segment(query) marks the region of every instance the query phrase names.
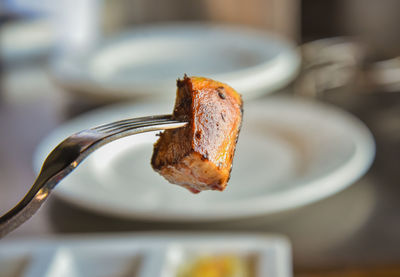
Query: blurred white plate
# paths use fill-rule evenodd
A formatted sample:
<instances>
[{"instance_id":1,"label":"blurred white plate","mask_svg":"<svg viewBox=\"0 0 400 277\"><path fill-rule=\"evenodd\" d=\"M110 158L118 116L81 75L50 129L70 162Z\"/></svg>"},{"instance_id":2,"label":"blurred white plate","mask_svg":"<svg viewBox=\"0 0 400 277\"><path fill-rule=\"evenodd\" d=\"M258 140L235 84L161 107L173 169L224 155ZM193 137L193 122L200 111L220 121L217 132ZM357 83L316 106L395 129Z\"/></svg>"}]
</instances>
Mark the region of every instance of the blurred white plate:
<instances>
[{"instance_id":1,"label":"blurred white plate","mask_svg":"<svg viewBox=\"0 0 400 277\"><path fill-rule=\"evenodd\" d=\"M295 77L299 64L299 57L294 47L289 43L270 34L241 27L202 24L198 23L182 23L139 27L112 40L104 43L87 55L79 56L63 55L54 59L51 66L54 78L64 86L76 92L85 94L93 97L112 98L116 99L144 96L169 98L175 96L176 84L176 77L182 77L184 73L195 76L205 76L216 79L229 84L243 94L245 99L272 92L284 86Z\"/></svg>"},{"instance_id":2,"label":"blurred white plate","mask_svg":"<svg viewBox=\"0 0 400 277\"><path fill-rule=\"evenodd\" d=\"M30 19L4 24L0 30L0 56L3 61L10 63L48 54L54 45L54 32L51 25L51 20L44 18L40 18L38 19Z\"/></svg>"},{"instance_id":3,"label":"blurred white plate","mask_svg":"<svg viewBox=\"0 0 400 277\"><path fill-rule=\"evenodd\" d=\"M107 277L135 276L140 277L176 277L181 267L190 263L194 259L204 257L217 257L222 255L234 257L247 264L255 272L254 277L272 276L277 277L288 277L292 276L291 248L288 240L281 236L264 234L232 234L228 233L206 234L159 233L157 234L140 234L84 235L44 239L9 241L3 239L0 243L0 258L1 276L42 277Z\"/></svg>"},{"instance_id":4,"label":"blurred white plate","mask_svg":"<svg viewBox=\"0 0 400 277\"><path fill-rule=\"evenodd\" d=\"M195 195L178 186L170 184L151 169L150 163L152 144L156 139L154 133L143 134L119 140L103 147L96 152L59 184L55 191L58 196L74 204L99 212L130 218L141 218L150 220L201 221L239 218L273 213L293 208L310 203L331 195L347 187L366 172L374 158L374 141L369 131L359 120L342 110L315 102L277 97L253 103L245 103L244 121L238 144L230 182L224 192L208 191ZM168 113L172 110L172 104L148 104L116 106L98 110L75 119L57 129L42 142L37 149L34 161L36 171L40 167L44 158L56 144L72 133L92 126L122 118Z\"/></svg>"}]
</instances>

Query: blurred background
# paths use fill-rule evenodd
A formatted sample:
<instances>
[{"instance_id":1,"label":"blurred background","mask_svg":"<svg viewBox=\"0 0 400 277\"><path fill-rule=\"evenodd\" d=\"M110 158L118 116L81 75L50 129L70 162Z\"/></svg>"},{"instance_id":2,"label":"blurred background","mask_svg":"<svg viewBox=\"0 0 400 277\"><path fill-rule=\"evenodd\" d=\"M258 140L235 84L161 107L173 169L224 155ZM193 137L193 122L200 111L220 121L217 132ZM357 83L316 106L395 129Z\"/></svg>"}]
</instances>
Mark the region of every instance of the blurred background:
<instances>
[{"instance_id":1,"label":"blurred background","mask_svg":"<svg viewBox=\"0 0 400 277\"><path fill-rule=\"evenodd\" d=\"M149 217L106 211L110 207L94 208L84 197L74 202L69 198L67 189L50 198L33 218L10 235L10 239L49 237L70 234L137 232L184 232L275 233L287 236L292 246L294 276L400 276L400 185L400 32L400 2L395 0L230 0L202 1L161 0L0 0L0 186L0 213L4 213L21 199L33 182L44 155L68 132L129 114L155 113L160 109L172 110L175 93L175 82L185 74L207 76L227 83L242 93L249 116L249 125L265 126L268 130L261 135L271 144L259 152L271 157L252 162L270 169L267 189L264 193L272 201L278 183L285 182L281 194L292 192L294 196L277 200L280 204L263 213L249 213L244 217L233 217L210 220L179 220L172 211L169 220L150 219L157 209L151 210ZM261 190L265 177L244 169L246 164L251 164L245 154L239 153L233 172L244 172L247 182L234 175L233 181L253 183ZM296 143L281 134L275 137L272 124L284 130L296 130L306 146L299 151ZM132 177L129 168L116 173L126 177L109 182L125 187ZM291 164L311 164L300 174L289 171ZM160 201L152 191L140 191L148 203ZM235 201L243 192L234 190L222 201ZM294 188L308 186L314 184L315 193L298 192ZM307 152L304 159L294 161L291 151ZM249 127L240 148L247 149L246 143L253 138ZM90 183L89 189L96 190L98 185L94 179L84 179ZM78 184L86 174L82 173L69 182ZM341 178L331 177L344 168L348 171ZM61 183L76 193L82 193L71 184ZM109 167L126 158L118 156ZM165 197L180 197L180 191ZM215 201L206 195L203 202ZM151 145L144 156L150 158Z\"/></svg>"}]
</instances>

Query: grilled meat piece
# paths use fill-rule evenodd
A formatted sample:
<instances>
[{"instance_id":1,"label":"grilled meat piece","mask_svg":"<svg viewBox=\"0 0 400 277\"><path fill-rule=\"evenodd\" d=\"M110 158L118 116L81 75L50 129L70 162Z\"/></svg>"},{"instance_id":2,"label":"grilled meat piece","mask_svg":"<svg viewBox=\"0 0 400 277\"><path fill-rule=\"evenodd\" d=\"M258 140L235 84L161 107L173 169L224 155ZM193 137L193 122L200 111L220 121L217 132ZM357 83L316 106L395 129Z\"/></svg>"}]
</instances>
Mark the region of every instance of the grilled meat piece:
<instances>
[{"instance_id":1,"label":"grilled meat piece","mask_svg":"<svg viewBox=\"0 0 400 277\"><path fill-rule=\"evenodd\" d=\"M189 77L185 75L184 79L177 81L177 94L173 116L180 121L187 121L188 125L182 128L164 131L155 145L151 162L153 169L166 178L169 182L180 185L195 193L205 190L224 190L230 177L232 162L241 125L242 115L242 102L240 94L227 85L210 79L199 77Z\"/></svg>"}]
</instances>

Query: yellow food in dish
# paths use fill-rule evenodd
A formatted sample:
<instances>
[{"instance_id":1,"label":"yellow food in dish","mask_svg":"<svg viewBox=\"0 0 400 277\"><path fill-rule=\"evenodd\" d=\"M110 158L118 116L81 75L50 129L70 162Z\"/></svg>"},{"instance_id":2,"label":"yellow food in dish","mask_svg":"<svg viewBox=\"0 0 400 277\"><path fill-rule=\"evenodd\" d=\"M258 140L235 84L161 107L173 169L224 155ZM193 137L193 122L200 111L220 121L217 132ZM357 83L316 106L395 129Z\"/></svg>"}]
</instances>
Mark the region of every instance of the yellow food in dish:
<instances>
[{"instance_id":1,"label":"yellow food in dish","mask_svg":"<svg viewBox=\"0 0 400 277\"><path fill-rule=\"evenodd\" d=\"M178 271L177 277L248 277L252 276L249 263L245 260L236 256L230 255L222 255L220 256L206 256L200 257L189 262L181 266Z\"/></svg>"}]
</instances>

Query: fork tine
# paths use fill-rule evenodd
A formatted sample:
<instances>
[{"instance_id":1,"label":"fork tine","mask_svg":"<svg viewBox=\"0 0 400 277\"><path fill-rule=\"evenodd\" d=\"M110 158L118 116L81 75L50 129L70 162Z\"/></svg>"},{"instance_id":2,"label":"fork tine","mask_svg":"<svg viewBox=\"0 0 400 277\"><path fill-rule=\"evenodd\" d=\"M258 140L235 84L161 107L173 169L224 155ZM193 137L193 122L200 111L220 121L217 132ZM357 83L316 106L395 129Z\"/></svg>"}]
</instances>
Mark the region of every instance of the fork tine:
<instances>
[{"instance_id":1,"label":"fork tine","mask_svg":"<svg viewBox=\"0 0 400 277\"><path fill-rule=\"evenodd\" d=\"M122 123L118 123L104 127L95 129L96 131L103 132L110 132L119 128L128 127L143 124L152 122L153 123L159 122L161 123L163 122L172 120L173 119L168 119L163 118L159 119L150 119L138 121L127 121Z\"/></svg>"},{"instance_id":2,"label":"fork tine","mask_svg":"<svg viewBox=\"0 0 400 277\"><path fill-rule=\"evenodd\" d=\"M149 124L145 124L140 126L136 126L128 127L121 129L115 131L111 133L107 133L107 135L112 136L119 135L119 137L121 137L129 135L133 132L134 133L138 133L137 131L141 129L144 130L141 132L146 132L153 131L171 129L175 128L184 127L187 123L185 122L175 121L172 121L168 122Z\"/></svg>"},{"instance_id":3,"label":"fork tine","mask_svg":"<svg viewBox=\"0 0 400 277\"><path fill-rule=\"evenodd\" d=\"M104 124L90 129L98 131L104 131L108 129L108 128L112 128L119 125L132 123L136 122L140 122L152 120L158 120L171 119L172 117L172 115L168 114L167 115L147 116L146 117L132 118L121 120L110 123Z\"/></svg>"},{"instance_id":4,"label":"fork tine","mask_svg":"<svg viewBox=\"0 0 400 277\"><path fill-rule=\"evenodd\" d=\"M137 122L121 125L115 126L114 128L105 130L103 131L98 131L111 135L118 133L121 133L127 131L140 128L149 127L164 126L170 124L175 124L175 125L179 123L184 124L181 126L184 126L185 122L178 121L176 120L169 119L165 120L152 120Z\"/></svg>"}]
</instances>

